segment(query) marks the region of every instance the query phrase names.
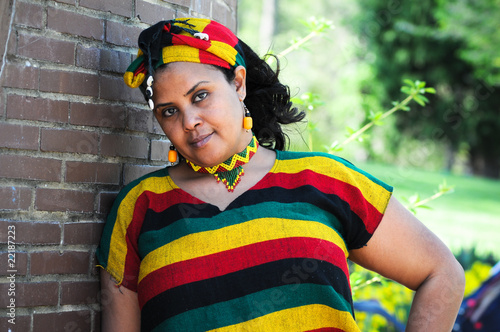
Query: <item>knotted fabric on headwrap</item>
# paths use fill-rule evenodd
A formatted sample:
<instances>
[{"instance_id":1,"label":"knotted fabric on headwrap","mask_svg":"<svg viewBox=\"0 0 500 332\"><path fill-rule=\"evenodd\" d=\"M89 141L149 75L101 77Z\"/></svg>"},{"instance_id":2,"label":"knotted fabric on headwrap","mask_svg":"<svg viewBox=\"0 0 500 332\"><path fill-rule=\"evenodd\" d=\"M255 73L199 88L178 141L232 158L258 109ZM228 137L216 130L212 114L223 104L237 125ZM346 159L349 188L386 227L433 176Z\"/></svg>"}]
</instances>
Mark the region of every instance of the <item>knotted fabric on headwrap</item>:
<instances>
[{"instance_id":1,"label":"knotted fabric on headwrap","mask_svg":"<svg viewBox=\"0 0 500 332\"><path fill-rule=\"evenodd\" d=\"M226 68L234 68L240 65L245 66L243 55L238 38L226 27L212 20L199 18L178 18L178 19L160 22L143 31L140 35L138 42L140 50L137 57L128 68L124 76L125 83L132 88L140 87L146 76L151 76L154 70L163 64L174 62L190 62L217 65Z\"/></svg>"}]
</instances>

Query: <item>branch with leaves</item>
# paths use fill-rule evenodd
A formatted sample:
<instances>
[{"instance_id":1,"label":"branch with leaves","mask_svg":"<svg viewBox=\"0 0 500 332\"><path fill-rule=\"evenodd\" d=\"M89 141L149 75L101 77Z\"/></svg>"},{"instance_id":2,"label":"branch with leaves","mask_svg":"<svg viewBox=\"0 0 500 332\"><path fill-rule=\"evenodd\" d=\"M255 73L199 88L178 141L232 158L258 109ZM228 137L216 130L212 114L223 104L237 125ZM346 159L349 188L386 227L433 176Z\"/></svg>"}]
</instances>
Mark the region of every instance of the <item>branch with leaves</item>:
<instances>
[{"instance_id":1,"label":"branch with leaves","mask_svg":"<svg viewBox=\"0 0 500 332\"><path fill-rule=\"evenodd\" d=\"M389 110L385 112L376 112L378 113L371 112L368 118L370 121L361 128L355 131L350 129L349 135L346 140L340 143L337 141L333 142L327 149L329 153L337 152L343 149L343 147L354 140L362 138L365 132L374 126L379 126L383 124L382 120L383 120L398 110L409 111L410 109L407 105L413 100L422 106L425 106L429 101L424 94L429 93L433 94L436 92L434 88L430 87L426 87L426 82L418 81L418 80L414 82L408 79L404 80L405 85L402 86L401 91L408 95L405 99L399 102L393 102L393 107Z\"/></svg>"},{"instance_id":2,"label":"branch with leaves","mask_svg":"<svg viewBox=\"0 0 500 332\"><path fill-rule=\"evenodd\" d=\"M281 52L275 55L275 57L272 56L267 59L267 63L270 65L274 62L276 58L280 59L281 58L296 50L300 49L302 47L308 42L314 38L319 36L326 32L326 31L334 29L333 23L330 21L323 18L310 17L309 19L301 22L305 27L309 29L309 32L306 36L292 40L290 46Z\"/></svg>"}]
</instances>

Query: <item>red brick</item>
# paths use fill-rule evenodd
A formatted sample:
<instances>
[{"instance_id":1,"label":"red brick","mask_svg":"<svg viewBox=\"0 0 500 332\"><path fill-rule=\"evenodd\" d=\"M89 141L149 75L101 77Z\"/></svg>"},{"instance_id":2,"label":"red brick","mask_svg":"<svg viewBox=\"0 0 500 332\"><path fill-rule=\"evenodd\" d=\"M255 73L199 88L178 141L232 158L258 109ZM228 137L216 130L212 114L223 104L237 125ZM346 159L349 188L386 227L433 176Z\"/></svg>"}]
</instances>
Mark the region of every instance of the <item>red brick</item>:
<instances>
[{"instance_id":1,"label":"red brick","mask_svg":"<svg viewBox=\"0 0 500 332\"><path fill-rule=\"evenodd\" d=\"M71 103L71 117L70 122L71 124L87 126L109 127L114 128L125 128L126 109L122 106L116 106L96 104Z\"/></svg>"},{"instance_id":2,"label":"red brick","mask_svg":"<svg viewBox=\"0 0 500 332\"><path fill-rule=\"evenodd\" d=\"M65 251L61 254L57 251L47 251L43 252L37 252L31 253L31 275L62 274L87 274L89 269L90 257L89 252Z\"/></svg>"},{"instance_id":3,"label":"red brick","mask_svg":"<svg viewBox=\"0 0 500 332\"><path fill-rule=\"evenodd\" d=\"M9 316L3 315L0 318L0 326L5 327L9 326L13 327L15 326L15 329L11 332L18 331L30 331L31 327L31 316L21 316L16 313L15 320L15 325L12 325L9 321L11 319Z\"/></svg>"},{"instance_id":4,"label":"red brick","mask_svg":"<svg viewBox=\"0 0 500 332\"><path fill-rule=\"evenodd\" d=\"M94 209L94 194L91 192L87 192L75 190L54 189L46 188L38 188L36 192L35 207L37 210L46 211L62 211L85 212L92 212Z\"/></svg>"},{"instance_id":5,"label":"red brick","mask_svg":"<svg viewBox=\"0 0 500 332\"><path fill-rule=\"evenodd\" d=\"M182 6L187 7L189 8L191 4L191 1L189 0L169 0L168 2L172 4L174 4Z\"/></svg>"},{"instance_id":6,"label":"red brick","mask_svg":"<svg viewBox=\"0 0 500 332\"><path fill-rule=\"evenodd\" d=\"M90 183L111 184L119 184L120 178L120 165L107 163L67 161L66 164L66 182Z\"/></svg>"},{"instance_id":7,"label":"red brick","mask_svg":"<svg viewBox=\"0 0 500 332\"><path fill-rule=\"evenodd\" d=\"M68 116L69 102L65 101L53 100L36 97L13 95L9 95L7 99L7 118L18 119L52 122L68 123Z\"/></svg>"},{"instance_id":8,"label":"red brick","mask_svg":"<svg viewBox=\"0 0 500 332\"><path fill-rule=\"evenodd\" d=\"M68 305L87 304L91 304L98 303L98 298L100 286L98 281L71 281L67 282L61 282L61 305Z\"/></svg>"},{"instance_id":9,"label":"red brick","mask_svg":"<svg viewBox=\"0 0 500 332\"><path fill-rule=\"evenodd\" d=\"M91 331L91 323L92 317L91 312L87 310L75 311L41 314L33 314L33 332L70 332Z\"/></svg>"},{"instance_id":10,"label":"red brick","mask_svg":"<svg viewBox=\"0 0 500 332\"><path fill-rule=\"evenodd\" d=\"M15 266L13 267L7 266L10 262L8 259L13 257L8 255L10 254L6 252L0 253L0 275L4 276L6 275L10 275L10 271L14 270L16 275L22 276L27 274L27 265L28 257L27 253L23 252L17 252L16 250L14 260Z\"/></svg>"},{"instance_id":11,"label":"red brick","mask_svg":"<svg viewBox=\"0 0 500 332\"><path fill-rule=\"evenodd\" d=\"M156 161L167 161L168 157L168 152L170 148L171 143L167 140L155 140L151 141L151 160Z\"/></svg>"},{"instance_id":12,"label":"red brick","mask_svg":"<svg viewBox=\"0 0 500 332\"><path fill-rule=\"evenodd\" d=\"M212 19L224 25L228 24L227 23L227 19L230 15L230 12L227 6L221 4L216 1L214 1L213 3L212 1L212 6L211 15Z\"/></svg>"},{"instance_id":13,"label":"red brick","mask_svg":"<svg viewBox=\"0 0 500 332\"><path fill-rule=\"evenodd\" d=\"M131 157L135 158L148 159L149 150L149 142L147 138L143 137L128 135L107 134L103 134L101 142L101 154L106 156L110 156Z\"/></svg>"},{"instance_id":14,"label":"red brick","mask_svg":"<svg viewBox=\"0 0 500 332\"><path fill-rule=\"evenodd\" d=\"M65 41L47 38L43 36L20 34L18 41L18 54L26 57L50 61L58 63L70 64L74 64L75 52L75 44L72 42Z\"/></svg>"},{"instance_id":15,"label":"red brick","mask_svg":"<svg viewBox=\"0 0 500 332\"><path fill-rule=\"evenodd\" d=\"M29 3L17 1L16 6L16 13L15 11L16 16L14 21L16 25L22 25L39 29L43 28L43 14L44 10L42 6L38 4Z\"/></svg>"},{"instance_id":16,"label":"red brick","mask_svg":"<svg viewBox=\"0 0 500 332\"><path fill-rule=\"evenodd\" d=\"M23 65L7 64L5 68L4 77L2 84L6 87L10 87L24 89L38 89L39 73L39 69L31 66L31 63L29 66Z\"/></svg>"},{"instance_id":17,"label":"red brick","mask_svg":"<svg viewBox=\"0 0 500 332\"><path fill-rule=\"evenodd\" d=\"M104 223L86 222L77 222L75 223L66 223L64 226L64 244L74 245L81 244L90 245L94 245L98 244L101 236Z\"/></svg>"},{"instance_id":18,"label":"red brick","mask_svg":"<svg viewBox=\"0 0 500 332\"><path fill-rule=\"evenodd\" d=\"M116 192L101 192L99 195L99 202L98 213L105 215L109 214L109 213L116 198L118 193Z\"/></svg>"},{"instance_id":19,"label":"red brick","mask_svg":"<svg viewBox=\"0 0 500 332\"><path fill-rule=\"evenodd\" d=\"M0 178L13 178L35 180L56 181L60 181L61 177L61 170L62 162L59 160L26 156L1 154L0 157Z\"/></svg>"},{"instance_id":20,"label":"red brick","mask_svg":"<svg viewBox=\"0 0 500 332\"><path fill-rule=\"evenodd\" d=\"M128 165L128 164L124 166L124 183L125 185L142 176L151 172L164 168L164 166L159 166L137 165Z\"/></svg>"},{"instance_id":21,"label":"red brick","mask_svg":"<svg viewBox=\"0 0 500 332\"><path fill-rule=\"evenodd\" d=\"M94 132L59 129L55 129L43 128L41 134L41 151L66 152L89 154L98 154L98 134Z\"/></svg>"},{"instance_id":22,"label":"red brick","mask_svg":"<svg viewBox=\"0 0 500 332\"><path fill-rule=\"evenodd\" d=\"M0 123L0 147L15 149L38 150L39 132L39 128L25 125L4 123Z\"/></svg>"},{"instance_id":23,"label":"red brick","mask_svg":"<svg viewBox=\"0 0 500 332\"><path fill-rule=\"evenodd\" d=\"M91 38L97 40L104 40L104 21L100 19L56 8L50 7L49 6L47 14L47 27L59 32Z\"/></svg>"},{"instance_id":24,"label":"red brick","mask_svg":"<svg viewBox=\"0 0 500 332\"><path fill-rule=\"evenodd\" d=\"M143 22L150 24L154 24L160 21L169 20L175 18L175 10L167 7L154 4L141 0L136 0L136 14L140 19Z\"/></svg>"},{"instance_id":25,"label":"red brick","mask_svg":"<svg viewBox=\"0 0 500 332\"><path fill-rule=\"evenodd\" d=\"M15 299L16 307L27 307L49 305L58 305L58 291L59 287L57 282L34 282L28 283L16 281L15 284ZM0 306L4 309L10 299L10 297L2 295L0 298ZM10 283L3 284L0 284L0 290L1 294L6 294L10 286Z\"/></svg>"},{"instance_id":26,"label":"red brick","mask_svg":"<svg viewBox=\"0 0 500 332\"><path fill-rule=\"evenodd\" d=\"M40 90L42 91L59 93L80 95L97 97L99 93L99 79L97 75L90 74L71 71L45 70L40 71Z\"/></svg>"},{"instance_id":27,"label":"red brick","mask_svg":"<svg viewBox=\"0 0 500 332\"><path fill-rule=\"evenodd\" d=\"M138 131L152 133L163 133L161 127L155 128L157 121L154 117L153 112L149 109L130 108L128 111L128 115L127 128L134 131Z\"/></svg>"},{"instance_id":28,"label":"red brick","mask_svg":"<svg viewBox=\"0 0 500 332\"><path fill-rule=\"evenodd\" d=\"M32 194L31 193L31 188L10 186L8 187L0 187L0 210L4 209L9 210L26 210L30 207Z\"/></svg>"},{"instance_id":29,"label":"red brick","mask_svg":"<svg viewBox=\"0 0 500 332\"><path fill-rule=\"evenodd\" d=\"M9 226L14 226L16 234L16 243L21 244L60 244L61 234L61 229L58 223L48 222L12 221L8 221L0 220L0 226L4 226L5 230Z\"/></svg>"},{"instance_id":30,"label":"red brick","mask_svg":"<svg viewBox=\"0 0 500 332\"><path fill-rule=\"evenodd\" d=\"M112 50L101 49L92 47L85 47L81 45L77 45L77 55L76 62L77 66L87 68L123 74L124 73L132 61L132 56L130 53Z\"/></svg>"},{"instance_id":31,"label":"red brick","mask_svg":"<svg viewBox=\"0 0 500 332\"><path fill-rule=\"evenodd\" d=\"M95 312L94 317L94 332L101 332L101 312Z\"/></svg>"},{"instance_id":32,"label":"red brick","mask_svg":"<svg viewBox=\"0 0 500 332\"><path fill-rule=\"evenodd\" d=\"M80 6L98 10L108 12L126 17L131 17L132 13L133 1L113 0L108 0L104 1L100 0L80 0Z\"/></svg>"},{"instance_id":33,"label":"red brick","mask_svg":"<svg viewBox=\"0 0 500 332\"><path fill-rule=\"evenodd\" d=\"M125 25L121 23L111 21L107 21L106 36L106 42L108 42L117 45L132 47L137 48L138 46L137 42L139 35L143 29L137 27Z\"/></svg>"},{"instance_id":34,"label":"red brick","mask_svg":"<svg viewBox=\"0 0 500 332\"><path fill-rule=\"evenodd\" d=\"M101 91L100 98L108 100L119 101L131 102L144 103L146 106L146 102L142 94L139 89L133 89L126 86L123 80L123 76L115 77L117 76L101 75Z\"/></svg>"}]
</instances>

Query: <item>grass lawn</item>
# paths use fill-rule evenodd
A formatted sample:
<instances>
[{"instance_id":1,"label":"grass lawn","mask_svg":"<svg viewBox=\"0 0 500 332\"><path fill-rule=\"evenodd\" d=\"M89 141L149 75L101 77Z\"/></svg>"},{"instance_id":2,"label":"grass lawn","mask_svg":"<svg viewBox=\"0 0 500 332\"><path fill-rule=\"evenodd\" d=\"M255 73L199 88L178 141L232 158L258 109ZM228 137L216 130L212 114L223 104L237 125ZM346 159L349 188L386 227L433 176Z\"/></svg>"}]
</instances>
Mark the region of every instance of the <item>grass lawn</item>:
<instances>
[{"instance_id":1,"label":"grass lawn","mask_svg":"<svg viewBox=\"0 0 500 332\"><path fill-rule=\"evenodd\" d=\"M493 181L475 177L459 176L436 172L432 172L370 163L364 164L358 164L357 166L376 176L382 180L395 187L394 194L396 198L409 197L418 192L421 199L427 198L437 192L439 184L446 180L447 184L454 187L454 192L445 195L427 204L433 209L417 209L417 216L429 228L434 232L455 252L462 248L475 247L478 252L488 252L493 254L500 260L500 181Z\"/></svg>"}]
</instances>

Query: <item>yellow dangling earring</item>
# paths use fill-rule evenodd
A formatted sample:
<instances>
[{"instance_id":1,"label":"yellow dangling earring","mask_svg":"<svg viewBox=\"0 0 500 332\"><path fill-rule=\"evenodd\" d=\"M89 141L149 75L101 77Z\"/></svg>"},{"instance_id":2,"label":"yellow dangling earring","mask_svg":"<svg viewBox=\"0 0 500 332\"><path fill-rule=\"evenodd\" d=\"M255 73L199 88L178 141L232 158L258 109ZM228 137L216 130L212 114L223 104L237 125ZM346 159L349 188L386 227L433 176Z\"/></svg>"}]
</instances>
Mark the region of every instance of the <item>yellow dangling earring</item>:
<instances>
[{"instance_id":1,"label":"yellow dangling earring","mask_svg":"<svg viewBox=\"0 0 500 332\"><path fill-rule=\"evenodd\" d=\"M249 111L245 104L242 102L245 114L244 113L243 127L247 132L251 130L253 126L253 120Z\"/></svg>"},{"instance_id":2,"label":"yellow dangling earring","mask_svg":"<svg viewBox=\"0 0 500 332\"><path fill-rule=\"evenodd\" d=\"M172 143L170 146L170 149L168 153L168 161L172 163L176 162L177 161L178 153Z\"/></svg>"}]
</instances>

